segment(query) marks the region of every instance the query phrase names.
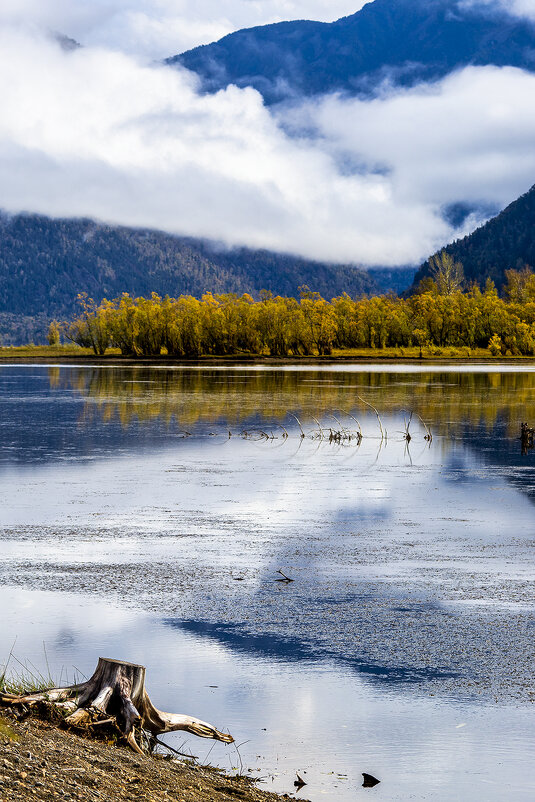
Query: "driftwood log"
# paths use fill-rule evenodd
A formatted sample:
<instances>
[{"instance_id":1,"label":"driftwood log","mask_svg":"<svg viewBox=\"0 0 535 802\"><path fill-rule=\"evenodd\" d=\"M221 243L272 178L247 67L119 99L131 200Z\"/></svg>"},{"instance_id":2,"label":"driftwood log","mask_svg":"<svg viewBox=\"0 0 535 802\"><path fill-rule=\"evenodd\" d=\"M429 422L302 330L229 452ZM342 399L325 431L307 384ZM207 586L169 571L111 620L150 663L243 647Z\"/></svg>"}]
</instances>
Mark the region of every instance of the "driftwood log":
<instances>
[{"instance_id":1,"label":"driftwood log","mask_svg":"<svg viewBox=\"0 0 535 802\"><path fill-rule=\"evenodd\" d=\"M145 688L145 666L109 659L99 658L97 667L90 679L85 682L62 688L52 688L43 692L20 695L0 693L0 702L5 705L30 707L40 704L50 705L64 715L64 724L76 727L92 727L109 723L116 726L131 748L138 753L143 753L143 743L137 744L135 737L135 728L148 733L154 740L157 735L173 731L183 730L204 738L210 738L228 743L234 742L232 736L217 730L213 725L186 715L163 712L154 707Z\"/></svg>"}]
</instances>

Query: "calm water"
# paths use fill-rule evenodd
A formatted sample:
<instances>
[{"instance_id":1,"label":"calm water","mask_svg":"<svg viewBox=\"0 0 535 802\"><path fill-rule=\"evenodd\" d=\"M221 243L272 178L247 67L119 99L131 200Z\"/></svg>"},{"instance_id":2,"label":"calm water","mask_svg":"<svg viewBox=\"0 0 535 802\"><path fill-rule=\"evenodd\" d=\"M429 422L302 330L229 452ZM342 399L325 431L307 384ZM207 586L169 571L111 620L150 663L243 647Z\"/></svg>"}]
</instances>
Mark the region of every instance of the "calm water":
<instances>
[{"instance_id":1,"label":"calm water","mask_svg":"<svg viewBox=\"0 0 535 802\"><path fill-rule=\"evenodd\" d=\"M15 656L45 669L44 646L53 676L90 674L100 654L146 664L152 700L161 708L199 716L234 734L240 750L178 734L168 741L226 768L248 770L269 788L292 793L296 770L309 782L300 795L311 799L349 800L368 794L379 800L534 800L535 792L533 697L535 454L520 455L519 421L535 421L535 372L524 366L487 367L349 366L279 369L247 367L194 369L29 366L0 367L1 601L5 619L0 636L0 653L7 655L16 637ZM363 770L382 779L374 790L360 788ZM290 584L276 582L278 568L296 580ZM330 429L347 435L341 442L329 442ZM412 410L410 444L402 435Z\"/></svg>"}]
</instances>

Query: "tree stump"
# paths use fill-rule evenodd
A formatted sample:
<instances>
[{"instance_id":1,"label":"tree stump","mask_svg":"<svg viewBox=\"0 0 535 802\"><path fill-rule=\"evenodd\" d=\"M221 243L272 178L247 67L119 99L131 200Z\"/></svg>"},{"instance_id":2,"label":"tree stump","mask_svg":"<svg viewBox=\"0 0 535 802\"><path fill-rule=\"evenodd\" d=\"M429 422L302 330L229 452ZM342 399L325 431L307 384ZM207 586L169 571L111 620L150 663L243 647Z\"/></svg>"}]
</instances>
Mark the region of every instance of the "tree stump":
<instances>
[{"instance_id":1,"label":"tree stump","mask_svg":"<svg viewBox=\"0 0 535 802\"><path fill-rule=\"evenodd\" d=\"M45 703L62 712L66 726L88 727L106 723L115 724L133 750L142 753L143 749L135 740L134 728L137 724L140 729L154 736L172 731L183 730L204 738L211 738L228 743L234 740L231 735L218 731L213 725L186 715L163 712L154 707L145 688L145 666L109 659L99 658L97 667L91 678L85 682L62 688L53 688L42 692L19 696L5 693L0 695L0 702L6 705L18 705L33 706L40 703Z\"/></svg>"}]
</instances>

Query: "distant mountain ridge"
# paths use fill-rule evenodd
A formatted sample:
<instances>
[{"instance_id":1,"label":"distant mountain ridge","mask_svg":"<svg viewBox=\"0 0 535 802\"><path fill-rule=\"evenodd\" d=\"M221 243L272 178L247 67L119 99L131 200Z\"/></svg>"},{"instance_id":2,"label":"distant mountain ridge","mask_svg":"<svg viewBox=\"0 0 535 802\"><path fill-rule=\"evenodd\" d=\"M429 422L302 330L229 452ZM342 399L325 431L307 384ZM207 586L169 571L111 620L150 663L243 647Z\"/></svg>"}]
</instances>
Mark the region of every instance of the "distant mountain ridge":
<instances>
[{"instance_id":1,"label":"distant mountain ridge","mask_svg":"<svg viewBox=\"0 0 535 802\"><path fill-rule=\"evenodd\" d=\"M535 71L535 25L527 19L512 16L501 7L480 3L460 4L459 0L376 0L367 4L358 12L332 23L304 21L284 22L237 31L214 43L196 48L168 59L169 65L181 65L199 74L204 91L213 92L232 84L240 87L251 86L260 91L268 104L289 98L339 92L365 96L374 95L385 80L399 86L411 86L421 82L437 80L457 69L470 65L512 66Z\"/></svg>"},{"instance_id":2,"label":"distant mountain ridge","mask_svg":"<svg viewBox=\"0 0 535 802\"><path fill-rule=\"evenodd\" d=\"M521 269L526 265L535 270L535 185L530 190L512 203L499 214L471 234L447 246L444 250L462 264L467 282L475 281L483 287L488 277L492 279L499 290L506 283L505 269ZM414 279L413 289L416 289L420 281L431 274L431 265L429 259L418 270Z\"/></svg>"},{"instance_id":3,"label":"distant mountain ridge","mask_svg":"<svg viewBox=\"0 0 535 802\"><path fill-rule=\"evenodd\" d=\"M84 291L99 301L104 297L113 298L124 292L137 296L155 292L161 295L191 294L199 297L206 291L256 294L262 289L271 290L274 294L297 295L299 286L304 284L330 298L344 291L352 295L378 292L379 286L368 273L352 265L328 264L262 250L240 249L224 250L209 242L171 235L156 231L104 225L87 219L51 219L37 215L0 216L0 318L0 332L6 341L16 329L12 316L38 316L42 319L63 318L73 313L77 294Z\"/></svg>"}]
</instances>

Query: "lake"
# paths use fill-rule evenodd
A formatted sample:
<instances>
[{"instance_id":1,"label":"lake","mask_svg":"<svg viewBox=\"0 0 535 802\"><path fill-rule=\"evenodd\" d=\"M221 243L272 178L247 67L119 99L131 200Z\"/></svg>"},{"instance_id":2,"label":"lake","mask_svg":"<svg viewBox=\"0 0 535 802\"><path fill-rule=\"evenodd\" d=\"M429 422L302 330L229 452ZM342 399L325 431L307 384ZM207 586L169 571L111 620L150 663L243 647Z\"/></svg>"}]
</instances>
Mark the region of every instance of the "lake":
<instances>
[{"instance_id":1,"label":"lake","mask_svg":"<svg viewBox=\"0 0 535 802\"><path fill-rule=\"evenodd\" d=\"M4 613L0 653L16 671L22 663L63 680L91 674L100 655L146 664L148 690L157 708L198 716L233 734L239 748L179 734L165 736L170 744L231 771L246 771L262 779L260 787L293 794L297 771L308 783L296 797L344 801L373 795L376 800L533 800L535 796L533 681L535 616L534 575L535 452L520 453L520 421L535 423L535 371L529 364L378 365L155 367L4 365L0 366L1 596ZM363 771L382 780L374 789L361 788Z\"/></svg>"}]
</instances>

